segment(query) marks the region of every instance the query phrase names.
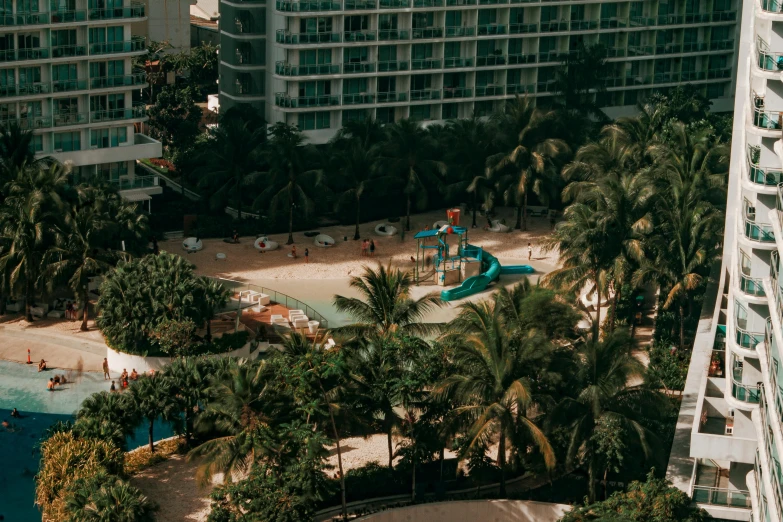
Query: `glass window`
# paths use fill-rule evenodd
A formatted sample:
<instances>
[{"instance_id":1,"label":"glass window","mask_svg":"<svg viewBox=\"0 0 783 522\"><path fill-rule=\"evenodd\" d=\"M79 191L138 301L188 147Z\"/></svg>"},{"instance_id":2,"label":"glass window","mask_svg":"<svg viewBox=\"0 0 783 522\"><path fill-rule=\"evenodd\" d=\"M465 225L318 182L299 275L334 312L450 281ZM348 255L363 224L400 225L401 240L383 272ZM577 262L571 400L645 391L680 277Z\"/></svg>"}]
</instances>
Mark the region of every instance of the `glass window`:
<instances>
[{"instance_id":1,"label":"glass window","mask_svg":"<svg viewBox=\"0 0 783 522\"><path fill-rule=\"evenodd\" d=\"M523 39L519 38L514 39L510 39L508 42L508 55L520 55L524 54L523 47Z\"/></svg>"},{"instance_id":2,"label":"glass window","mask_svg":"<svg viewBox=\"0 0 783 522\"><path fill-rule=\"evenodd\" d=\"M458 27L462 25L462 11L447 11L445 19L445 27Z\"/></svg>"},{"instance_id":3,"label":"glass window","mask_svg":"<svg viewBox=\"0 0 783 522\"><path fill-rule=\"evenodd\" d=\"M378 60L381 62L393 62L397 61L397 45L389 45L387 46L378 46Z\"/></svg>"},{"instance_id":4,"label":"glass window","mask_svg":"<svg viewBox=\"0 0 783 522\"><path fill-rule=\"evenodd\" d=\"M496 40L479 40L477 43L477 56L482 57L490 56L495 53L496 45Z\"/></svg>"},{"instance_id":5,"label":"glass window","mask_svg":"<svg viewBox=\"0 0 783 522\"><path fill-rule=\"evenodd\" d=\"M115 127L117 128L105 129L95 129L91 131L91 146L95 148L108 148L120 146L120 144L127 142L127 127Z\"/></svg>"},{"instance_id":6,"label":"glass window","mask_svg":"<svg viewBox=\"0 0 783 522\"><path fill-rule=\"evenodd\" d=\"M300 20L300 33L332 33L332 17L319 17L317 18L304 18Z\"/></svg>"},{"instance_id":7,"label":"glass window","mask_svg":"<svg viewBox=\"0 0 783 522\"><path fill-rule=\"evenodd\" d=\"M633 17L644 17L644 2L640 1L633 1L630 5L630 15L633 19Z\"/></svg>"},{"instance_id":8,"label":"glass window","mask_svg":"<svg viewBox=\"0 0 783 522\"><path fill-rule=\"evenodd\" d=\"M18 72L19 78L19 83L23 85L26 84L39 83L41 80L41 67L29 67L27 68L20 68Z\"/></svg>"},{"instance_id":9,"label":"glass window","mask_svg":"<svg viewBox=\"0 0 783 522\"><path fill-rule=\"evenodd\" d=\"M115 162L104 164L96 165L96 174L99 178L113 182L119 181L120 177L128 175L128 169L127 162Z\"/></svg>"},{"instance_id":10,"label":"glass window","mask_svg":"<svg viewBox=\"0 0 783 522\"><path fill-rule=\"evenodd\" d=\"M410 119L415 120L427 120L431 119L431 105L414 105L410 107Z\"/></svg>"},{"instance_id":11,"label":"glass window","mask_svg":"<svg viewBox=\"0 0 783 522\"><path fill-rule=\"evenodd\" d=\"M363 93L366 93L368 89L368 83L367 78L351 78L343 81L343 94L347 95Z\"/></svg>"},{"instance_id":12,"label":"glass window","mask_svg":"<svg viewBox=\"0 0 783 522\"><path fill-rule=\"evenodd\" d=\"M380 93L387 93L396 92L396 76L380 76L377 80L377 91Z\"/></svg>"},{"instance_id":13,"label":"glass window","mask_svg":"<svg viewBox=\"0 0 783 522\"><path fill-rule=\"evenodd\" d=\"M384 30L396 30L398 27L398 19L396 14L381 14L378 19L379 29L383 31Z\"/></svg>"},{"instance_id":14,"label":"glass window","mask_svg":"<svg viewBox=\"0 0 783 522\"><path fill-rule=\"evenodd\" d=\"M541 16L540 21L543 23L553 21L557 21L559 18L559 6L542 6L541 9Z\"/></svg>"},{"instance_id":15,"label":"glass window","mask_svg":"<svg viewBox=\"0 0 783 522\"><path fill-rule=\"evenodd\" d=\"M461 42L447 42L444 47L444 57L448 59L449 58L457 58L461 57Z\"/></svg>"},{"instance_id":16,"label":"glass window","mask_svg":"<svg viewBox=\"0 0 783 522\"><path fill-rule=\"evenodd\" d=\"M585 5L573 5L570 9L570 19L573 21L581 21L585 20Z\"/></svg>"},{"instance_id":17,"label":"glass window","mask_svg":"<svg viewBox=\"0 0 783 522\"><path fill-rule=\"evenodd\" d=\"M354 121L362 121L366 119L369 115L367 110L363 109L353 109L351 110L346 110L342 111L342 119L343 123Z\"/></svg>"},{"instance_id":18,"label":"glass window","mask_svg":"<svg viewBox=\"0 0 783 522\"><path fill-rule=\"evenodd\" d=\"M493 101L476 101L474 108L474 112L475 116L481 117L490 116L493 112Z\"/></svg>"},{"instance_id":19,"label":"glass window","mask_svg":"<svg viewBox=\"0 0 783 522\"><path fill-rule=\"evenodd\" d=\"M448 103L442 105L442 119L446 120L447 119L458 119L458 104L454 103Z\"/></svg>"},{"instance_id":20,"label":"glass window","mask_svg":"<svg viewBox=\"0 0 783 522\"><path fill-rule=\"evenodd\" d=\"M413 60L418 60L430 58L433 56L433 44L430 43L426 44L414 44L412 47L412 56L411 56Z\"/></svg>"},{"instance_id":21,"label":"glass window","mask_svg":"<svg viewBox=\"0 0 783 522\"><path fill-rule=\"evenodd\" d=\"M601 6L600 18L605 19L617 17L617 3L602 3Z\"/></svg>"},{"instance_id":22,"label":"glass window","mask_svg":"<svg viewBox=\"0 0 783 522\"><path fill-rule=\"evenodd\" d=\"M300 113L298 116L298 126L300 130L310 130L330 128L330 112L326 111L316 112Z\"/></svg>"},{"instance_id":23,"label":"glass window","mask_svg":"<svg viewBox=\"0 0 783 522\"><path fill-rule=\"evenodd\" d=\"M35 134L31 136L30 149L34 152L43 152L43 135Z\"/></svg>"},{"instance_id":24,"label":"glass window","mask_svg":"<svg viewBox=\"0 0 783 522\"><path fill-rule=\"evenodd\" d=\"M395 120L395 109L391 107L387 108L378 108L376 111L376 120L381 123L393 123Z\"/></svg>"},{"instance_id":25,"label":"glass window","mask_svg":"<svg viewBox=\"0 0 783 522\"><path fill-rule=\"evenodd\" d=\"M3 89L16 85L15 74L15 69L0 69L0 85Z\"/></svg>"},{"instance_id":26,"label":"glass window","mask_svg":"<svg viewBox=\"0 0 783 522\"><path fill-rule=\"evenodd\" d=\"M421 75L411 75L411 90L420 90L429 89L431 86L431 75L427 74Z\"/></svg>"},{"instance_id":27,"label":"glass window","mask_svg":"<svg viewBox=\"0 0 783 522\"><path fill-rule=\"evenodd\" d=\"M552 36L542 37L539 40L539 53L548 53L556 50L557 46L557 38Z\"/></svg>"},{"instance_id":28,"label":"glass window","mask_svg":"<svg viewBox=\"0 0 783 522\"><path fill-rule=\"evenodd\" d=\"M77 131L78 132L54 133L54 147L55 151L76 151L80 150L80 143L81 133Z\"/></svg>"},{"instance_id":29,"label":"glass window","mask_svg":"<svg viewBox=\"0 0 783 522\"><path fill-rule=\"evenodd\" d=\"M344 20L344 31L348 32L368 30L369 26L369 21L368 16L346 16Z\"/></svg>"},{"instance_id":30,"label":"glass window","mask_svg":"<svg viewBox=\"0 0 783 522\"><path fill-rule=\"evenodd\" d=\"M27 118L38 117L42 115L42 105L41 101L28 101L20 104L20 118Z\"/></svg>"},{"instance_id":31,"label":"glass window","mask_svg":"<svg viewBox=\"0 0 783 522\"><path fill-rule=\"evenodd\" d=\"M343 63L357 63L364 62L368 61L368 54L369 52L367 47L350 47L348 48L344 48Z\"/></svg>"},{"instance_id":32,"label":"glass window","mask_svg":"<svg viewBox=\"0 0 783 522\"><path fill-rule=\"evenodd\" d=\"M487 9L485 10L480 10L478 17L478 25L492 24L497 22L497 9Z\"/></svg>"},{"instance_id":33,"label":"glass window","mask_svg":"<svg viewBox=\"0 0 783 522\"><path fill-rule=\"evenodd\" d=\"M53 100L53 111L55 115L76 114L78 113L78 98L62 98Z\"/></svg>"},{"instance_id":34,"label":"glass window","mask_svg":"<svg viewBox=\"0 0 783 522\"><path fill-rule=\"evenodd\" d=\"M489 85L493 85L494 83L495 71L477 71L476 74L475 85L478 87L483 87Z\"/></svg>"},{"instance_id":35,"label":"glass window","mask_svg":"<svg viewBox=\"0 0 783 522\"><path fill-rule=\"evenodd\" d=\"M434 15L432 12L414 12L412 20L413 22L412 28L417 29L430 27L433 25Z\"/></svg>"}]
</instances>

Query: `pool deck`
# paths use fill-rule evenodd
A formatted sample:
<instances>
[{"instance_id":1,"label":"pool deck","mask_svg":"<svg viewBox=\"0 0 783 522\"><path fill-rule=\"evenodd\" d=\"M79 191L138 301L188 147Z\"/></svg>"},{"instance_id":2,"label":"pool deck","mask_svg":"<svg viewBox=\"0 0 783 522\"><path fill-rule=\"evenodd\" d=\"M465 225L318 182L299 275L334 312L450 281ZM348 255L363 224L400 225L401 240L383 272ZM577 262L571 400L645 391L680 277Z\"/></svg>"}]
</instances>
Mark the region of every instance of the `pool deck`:
<instances>
[{"instance_id":1,"label":"pool deck","mask_svg":"<svg viewBox=\"0 0 783 522\"><path fill-rule=\"evenodd\" d=\"M104 343L69 333L30 328L23 329L15 327L0 325L0 359L20 363L27 363L27 349L31 350L31 358L34 364L43 359L47 361L47 367L51 369L77 370L81 369L85 371L98 372L102 371L102 362L106 354L107 347ZM80 369L80 359L82 364Z\"/></svg>"}]
</instances>

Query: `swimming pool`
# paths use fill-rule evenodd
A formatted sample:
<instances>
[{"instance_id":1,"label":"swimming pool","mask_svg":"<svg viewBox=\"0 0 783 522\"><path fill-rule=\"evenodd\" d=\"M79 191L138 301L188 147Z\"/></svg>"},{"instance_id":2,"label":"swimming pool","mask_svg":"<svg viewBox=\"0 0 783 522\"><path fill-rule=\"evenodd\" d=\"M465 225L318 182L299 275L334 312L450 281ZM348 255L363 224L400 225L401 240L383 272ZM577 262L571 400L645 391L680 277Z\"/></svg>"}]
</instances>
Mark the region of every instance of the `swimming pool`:
<instances>
[{"instance_id":1,"label":"swimming pool","mask_svg":"<svg viewBox=\"0 0 783 522\"><path fill-rule=\"evenodd\" d=\"M58 421L72 420L75 412L85 397L97 391L108 390L109 384L98 373L84 373L76 383L67 385L54 392L47 392L45 384L55 372L38 373L35 365L25 365L0 360L0 419L11 422L11 430L0 428L0 513L4 517L4 522L36 522L41 520L40 513L34 504L35 492L34 476L37 472L40 456L36 449L37 443L47 428ZM147 444L147 431L145 426L140 426L128 443L129 450ZM155 439L167 438L173 434L172 428L165 424L155 425ZM15 407L22 413L22 419L11 419L10 410Z\"/></svg>"}]
</instances>

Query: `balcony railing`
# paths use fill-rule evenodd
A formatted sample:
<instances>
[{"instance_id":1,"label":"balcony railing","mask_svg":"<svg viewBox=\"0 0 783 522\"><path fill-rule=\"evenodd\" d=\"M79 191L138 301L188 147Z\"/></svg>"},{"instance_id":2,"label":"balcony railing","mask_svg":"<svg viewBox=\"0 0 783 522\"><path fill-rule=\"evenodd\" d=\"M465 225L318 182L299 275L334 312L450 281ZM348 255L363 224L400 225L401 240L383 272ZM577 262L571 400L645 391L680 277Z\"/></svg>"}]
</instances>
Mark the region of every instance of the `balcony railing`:
<instances>
[{"instance_id":1,"label":"balcony railing","mask_svg":"<svg viewBox=\"0 0 783 522\"><path fill-rule=\"evenodd\" d=\"M344 31L343 37L345 42L360 42L377 41L377 32L373 30L360 30L358 31Z\"/></svg>"},{"instance_id":2,"label":"balcony railing","mask_svg":"<svg viewBox=\"0 0 783 522\"><path fill-rule=\"evenodd\" d=\"M375 102L375 93L357 93L353 94L342 94L342 101L344 105L371 104Z\"/></svg>"},{"instance_id":3,"label":"balcony railing","mask_svg":"<svg viewBox=\"0 0 783 522\"><path fill-rule=\"evenodd\" d=\"M467 37L475 35L475 27L471 26L446 26L445 31L445 37Z\"/></svg>"},{"instance_id":4,"label":"balcony railing","mask_svg":"<svg viewBox=\"0 0 783 522\"><path fill-rule=\"evenodd\" d=\"M144 37L134 37L133 39L125 41L109 42L92 43L89 45L90 51L90 55L97 55L134 52L144 51L146 44Z\"/></svg>"},{"instance_id":5,"label":"balcony railing","mask_svg":"<svg viewBox=\"0 0 783 522\"><path fill-rule=\"evenodd\" d=\"M502 35L507 34L508 30L508 26L503 24L490 23L492 24L483 24L477 25L477 35L481 36L492 35Z\"/></svg>"},{"instance_id":6,"label":"balcony railing","mask_svg":"<svg viewBox=\"0 0 783 522\"><path fill-rule=\"evenodd\" d=\"M743 384L732 377L732 395L737 401L753 404L758 404L760 401L760 387L757 385L749 385Z\"/></svg>"},{"instance_id":7,"label":"balcony railing","mask_svg":"<svg viewBox=\"0 0 783 522\"><path fill-rule=\"evenodd\" d=\"M755 184L773 187L779 185L783 180L783 170L776 168L761 167L757 164L752 163L750 154L747 155L747 165L749 178L750 182Z\"/></svg>"},{"instance_id":8,"label":"balcony railing","mask_svg":"<svg viewBox=\"0 0 783 522\"><path fill-rule=\"evenodd\" d=\"M418 90L411 90L409 93L410 101L436 100L440 99L440 91L432 89L422 89Z\"/></svg>"},{"instance_id":9,"label":"balcony railing","mask_svg":"<svg viewBox=\"0 0 783 522\"><path fill-rule=\"evenodd\" d=\"M762 0L761 2L762 10L773 13L783 13L783 3L779 0Z\"/></svg>"},{"instance_id":10,"label":"balcony railing","mask_svg":"<svg viewBox=\"0 0 783 522\"><path fill-rule=\"evenodd\" d=\"M382 61L377 63L377 68L378 72L386 72L407 71L409 67L409 63L406 61Z\"/></svg>"},{"instance_id":11,"label":"balcony railing","mask_svg":"<svg viewBox=\"0 0 783 522\"><path fill-rule=\"evenodd\" d=\"M138 71L127 75L123 75L100 77L94 77L90 78L90 89L96 89L129 86L137 86L147 83L146 73L143 71Z\"/></svg>"},{"instance_id":12,"label":"balcony railing","mask_svg":"<svg viewBox=\"0 0 783 522\"><path fill-rule=\"evenodd\" d=\"M469 98L473 96L472 89L467 88L463 87L445 87L443 90L443 99L464 98Z\"/></svg>"},{"instance_id":13,"label":"balcony railing","mask_svg":"<svg viewBox=\"0 0 783 522\"><path fill-rule=\"evenodd\" d=\"M444 68L453 68L472 67L473 63L472 58L454 57L450 58L444 58Z\"/></svg>"},{"instance_id":14,"label":"balcony railing","mask_svg":"<svg viewBox=\"0 0 783 522\"><path fill-rule=\"evenodd\" d=\"M756 346L764 341L765 336L763 332L750 332L743 329L738 326L735 326L735 340L738 346L750 350L755 350Z\"/></svg>"},{"instance_id":15,"label":"balcony railing","mask_svg":"<svg viewBox=\"0 0 783 522\"><path fill-rule=\"evenodd\" d=\"M11 24L3 24L6 25L15 25L19 26L32 25L39 25L48 24L50 19L49 13L31 12L18 12L13 15L7 15L3 18L7 19L10 18L12 22Z\"/></svg>"},{"instance_id":16,"label":"balcony railing","mask_svg":"<svg viewBox=\"0 0 783 522\"><path fill-rule=\"evenodd\" d=\"M408 30L388 29L383 29L378 31L378 40L407 40L410 38L410 34Z\"/></svg>"},{"instance_id":17,"label":"balcony railing","mask_svg":"<svg viewBox=\"0 0 783 522\"><path fill-rule=\"evenodd\" d=\"M51 13L51 21L53 24L58 23L66 23L83 22L87 20L87 10L58 10Z\"/></svg>"},{"instance_id":18,"label":"balcony railing","mask_svg":"<svg viewBox=\"0 0 783 522\"><path fill-rule=\"evenodd\" d=\"M527 94L535 92L535 85L531 84L527 85L506 85L505 89L508 95L517 94Z\"/></svg>"},{"instance_id":19,"label":"balcony railing","mask_svg":"<svg viewBox=\"0 0 783 522\"><path fill-rule=\"evenodd\" d=\"M277 10L285 12L321 12L342 10L342 3L328 0L303 0L299 1L293 0L277 0L275 4Z\"/></svg>"},{"instance_id":20,"label":"balcony railing","mask_svg":"<svg viewBox=\"0 0 783 522\"><path fill-rule=\"evenodd\" d=\"M517 64L523 64L536 63L537 59L536 54L508 54L508 63L512 65Z\"/></svg>"},{"instance_id":21,"label":"balcony railing","mask_svg":"<svg viewBox=\"0 0 783 522\"><path fill-rule=\"evenodd\" d=\"M444 33L444 27L429 27L425 28L414 28L410 31L413 39L421 39L442 38Z\"/></svg>"},{"instance_id":22,"label":"balcony railing","mask_svg":"<svg viewBox=\"0 0 783 522\"><path fill-rule=\"evenodd\" d=\"M344 10L374 10L378 8L377 2L374 0L344 0Z\"/></svg>"},{"instance_id":23,"label":"balcony railing","mask_svg":"<svg viewBox=\"0 0 783 522\"><path fill-rule=\"evenodd\" d=\"M538 28L538 24L534 23L513 23L509 25L509 34L520 34L535 33L539 32Z\"/></svg>"},{"instance_id":24,"label":"balcony railing","mask_svg":"<svg viewBox=\"0 0 783 522\"><path fill-rule=\"evenodd\" d=\"M502 55L491 55L487 56L476 56L476 67L506 65L506 57Z\"/></svg>"},{"instance_id":25,"label":"balcony railing","mask_svg":"<svg viewBox=\"0 0 783 522\"><path fill-rule=\"evenodd\" d=\"M739 271L739 284L741 291L748 295L756 297L765 297L766 295L763 286L762 278L753 278L746 275Z\"/></svg>"},{"instance_id":26,"label":"balcony railing","mask_svg":"<svg viewBox=\"0 0 783 522\"><path fill-rule=\"evenodd\" d=\"M740 490L730 490L726 488L721 488L693 485L692 500L697 503L732 507L751 508L751 498L748 491Z\"/></svg>"},{"instance_id":27,"label":"balcony railing","mask_svg":"<svg viewBox=\"0 0 783 522\"><path fill-rule=\"evenodd\" d=\"M505 90L503 86L487 85L489 86L477 86L475 89L476 93L476 97L495 96L500 96L505 94Z\"/></svg>"},{"instance_id":28,"label":"balcony railing","mask_svg":"<svg viewBox=\"0 0 783 522\"><path fill-rule=\"evenodd\" d=\"M276 42L279 43L296 45L301 44L335 43L341 42L342 33L327 33L323 32L315 33L302 33L294 34L287 32L284 30L276 30Z\"/></svg>"},{"instance_id":29,"label":"balcony railing","mask_svg":"<svg viewBox=\"0 0 783 522\"><path fill-rule=\"evenodd\" d=\"M415 59L411 60L411 70L417 70L440 69L441 67L441 60L437 59L428 58L426 59Z\"/></svg>"},{"instance_id":30,"label":"balcony railing","mask_svg":"<svg viewBox=\"0 0 783 522\"><path fill-rule=\"evenodd\" d=\"M350 62L342 64L342 69L344 74L353 74L370 73L375 72L376 68L376 62Z\"/></svg>"},{"instance_id":31,"label":"balcony railing","mask_svg":"<svg viewBox=\"0 0 783 522\"><path fill-rule=\"evenodd\" d=\"M377 92L377 103L385 103L404 102L408 100L408 93L404 92Z\"/></svg>"},{"instance_id":32,"label":"balcony railing","mask_svg":"<svg viewBox=\"0 0 783 522\"><path fill-rule=\"evenodd\" d=\"M276 62L275 67L275 73L284 76L303 76L322 75L339 74L340 70L339 64L321 64L293 65L282 62Z\"/></svg>"},{"instance_id":33,"label":"balcony railing","mask_svg":"<svg viewBox=\"0 0 783 522\"><path fill-rule=\"evenodd\" d=\"M107 121L126 120L143 118L146 117L146 107L144 103L136 103L130 108L125 108L91 111L90 116L90 122L93 123Z\"/></svg>"},{"instance_id":34,"label":"balcony railing","mask_svg":"<svg viewBox=\"0 0 783 522\"><path fill-rule=\"evenodd\" d=\"M110 180L110 184L116 186L118 190L127 190L159 186L159 180L158 176L154 176L137 176L133 178L122 177L116 180Z\"/></svg>"},{"instance_id":35,"label":"balcony railing","mask_svg":"<svg viewBox=\"0 0 783 522\"><path fill-rule=\"evenodd\" d=\"M743 232L746 238L752 241L756 241L764 243L770 243L775 241L773 228L770 224L758 223L745 218L743 222Z\"/></svg>"},{"instance_id":36,"label":"balcony railing","mask_svg":"<svg viewBox=\"0 0 783 522\"><path fill-rule=\"evenodd\" d=\"M130 6L125 6L112 8L94 9L89 9L89 20L105 20L122 19L141 18L145 16L145 8L144 3L132 2Z\"/></svg>"},{"instance_id":37,"label":"balcony railing","mask_svg":"<svg viewBox=\"0 0 783 522\"><path fill-rule=\"evenodd\" d=\"M327 94L321 95L306 96L292 97L284 93L275 93L275 102L277 106L287 108L298 108L321 107L335 106L340 104L340 96Z\"/></svg>"},{"instance_id":38,"label":"balcony railing","mask_svg":"<svg viewBox=\"0 0 783 522\"><path fill-rule=\"evenodd\" d=\"M53 116L53 121L54 127L60 127L78 125L86 124L89 120L89 113L66 112L68 113L55 113Z\"/></svg>"}]
</instances>

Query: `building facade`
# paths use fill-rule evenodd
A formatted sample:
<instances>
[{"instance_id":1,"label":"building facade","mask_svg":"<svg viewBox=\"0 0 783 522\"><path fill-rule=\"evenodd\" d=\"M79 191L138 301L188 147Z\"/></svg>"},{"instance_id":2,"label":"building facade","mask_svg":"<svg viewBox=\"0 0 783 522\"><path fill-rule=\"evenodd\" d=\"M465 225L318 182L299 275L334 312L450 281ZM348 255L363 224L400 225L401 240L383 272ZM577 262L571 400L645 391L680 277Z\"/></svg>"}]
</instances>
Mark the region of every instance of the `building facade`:
<instances>
[{"instance_id":1,"label":"building facade","mask_svg":"<svg viewBox=\"0 0 783 522\"><path fill-rule=\"evenodd\" d=\"M742 7L742 31L739 43L732 146L723 256L716 291L706 301L712 312L703 313L696 338L667 476L716 518L760 522L783 522L783 471L781 467L783 403L783 280L779 276L783 246L783 135L783 4L777 0L747 0Z\"/></svg>"},{"instance_id":2,"label":"building facade","mask_svg":"<svg viewBox=\"0 0 783 522\"><path fill-rule=\"evenodd\" d=\"M0 119L4 125L16 121L22 128L33 132L33 146L37 156L49 156L72 165L75 179L89 179L96 176L115 184L126 198L138 201L149 200L149 195L161 192L155 177L136 175L136 159L161 156L161 144L141 133L141 126L147 119L144 105L133 101L133 93L147 86L144 71L133 69L132 59L146 52L145 39L132 34L131 23L146 21L145 5L125 0L0 0Z\"/></svg>"},{"instance_id":3,"label":"building facade","mask_svg":"<svg viewBox=\"0 0 783 522\"><path fill-rule=\"evenodd\" d=\"M556 70L566 56L584 45L604 44L612 72L605 80L606 90L597 101L612 116L633 111L637 102L654 91L686 83L698 84L719 110L731 110L740 0L559 1L555 0L256 0L220 0L221 61L220 99L222 108L245 104L261 109L270 122L285 121L309 132L312 138L333 135L345 120L370 116L386 123L408 117L434 121L490 114L504 100L519 95L542 97L553 95Z\"/></svg>"}]
</instances>

